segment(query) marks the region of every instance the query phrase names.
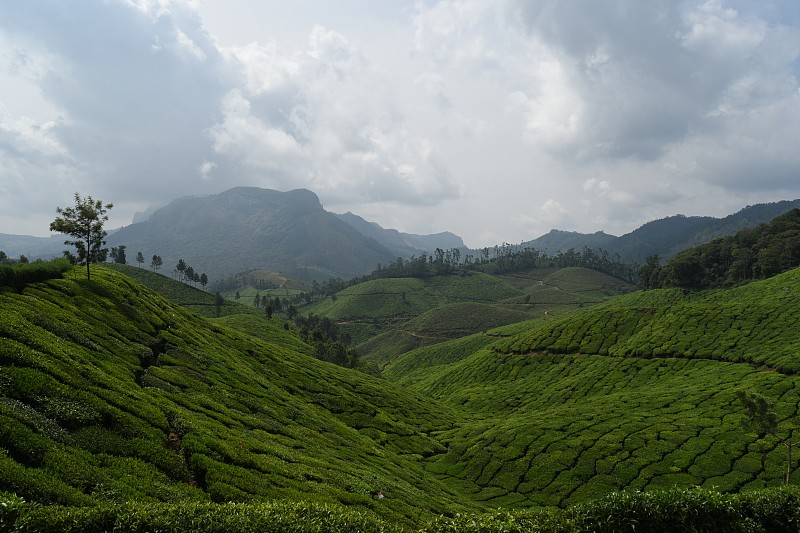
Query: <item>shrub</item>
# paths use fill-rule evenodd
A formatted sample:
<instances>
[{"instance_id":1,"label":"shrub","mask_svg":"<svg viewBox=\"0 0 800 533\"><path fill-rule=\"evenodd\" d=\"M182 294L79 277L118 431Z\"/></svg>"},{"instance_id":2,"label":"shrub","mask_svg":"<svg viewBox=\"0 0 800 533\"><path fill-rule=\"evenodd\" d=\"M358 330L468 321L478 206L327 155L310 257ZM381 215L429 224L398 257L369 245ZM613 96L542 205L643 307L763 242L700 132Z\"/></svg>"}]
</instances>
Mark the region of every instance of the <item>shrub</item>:
<instances>
[{"instance_id":1,"label":"shrub","mask_svg":"<svg viewBox=\"0 0 800 533\"><path fill-rule=\"evenodd\" d=\"M20 291L29 284L63 277L63 273L71 268L70 263L65 259L57 259L52 261L13 265L0 265L0 287L10 287L16 290Z\"/></svg>"}]
</instances>

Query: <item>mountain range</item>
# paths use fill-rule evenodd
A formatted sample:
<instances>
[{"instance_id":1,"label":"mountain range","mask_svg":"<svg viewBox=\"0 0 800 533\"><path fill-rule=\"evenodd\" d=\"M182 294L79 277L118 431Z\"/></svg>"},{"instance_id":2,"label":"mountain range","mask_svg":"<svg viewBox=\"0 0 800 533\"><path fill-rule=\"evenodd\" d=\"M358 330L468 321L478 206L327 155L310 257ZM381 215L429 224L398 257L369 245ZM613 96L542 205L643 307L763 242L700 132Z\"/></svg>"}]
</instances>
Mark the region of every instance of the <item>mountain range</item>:
<instances>
[{"instance_id":1,"label":"mountain range","mask_svg":"<svg viewBox=\"0 0 800 533\"><path fill-rule=\"evenodd\" d=\"M462 257L479 251L467 249L461 237L449 232L426 235L417 235L384 228L353 213L335 214L325 210L314 192L302 189L283 192L252 187L236 187L215 195L177 199L163 207L136 216L138 222L109 232L108 246L126 245L129 262L133 263L136 252L142 251L148 265L153 255L160 255L168 268L182 258L198 272L204 272L214 279L258 268L274 270L305 280L354 277L371 271L378 265L441 249L460 249ZM657 254L666 259L694 245L764 223L793 208L800 207L800 199L750 206L724 218L677 215L650 222L627 234L618 237L601 231L589 234L554 230L536 239L521 243L520 247L530 247L552 255L572 249L602 249L628 262L643 263L648 256ZM60 256L64 246L61 234L47 238L0 234L0 248L10 257L24 255L31 259Z\"/></svg>"}]
</instances>

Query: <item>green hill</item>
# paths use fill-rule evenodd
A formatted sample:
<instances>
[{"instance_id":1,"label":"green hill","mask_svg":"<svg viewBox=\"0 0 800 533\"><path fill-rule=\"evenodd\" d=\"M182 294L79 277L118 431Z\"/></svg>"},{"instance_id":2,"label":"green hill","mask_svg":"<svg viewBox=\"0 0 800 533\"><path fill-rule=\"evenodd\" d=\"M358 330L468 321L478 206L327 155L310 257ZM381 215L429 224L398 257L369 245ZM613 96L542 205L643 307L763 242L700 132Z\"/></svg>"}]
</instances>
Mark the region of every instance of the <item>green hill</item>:
<instances>
[{"instance_id":1,"label":"green hill","mask_svg":"<svg viewBox=\"0 0 800 533\"><path fill-rule=\"evenodd\" d=\"M304 312L308 311L337 320L367 319L371 320L415 316L440 306L452 303L467 301L488 303L497 302L517 296L521 294L518 290L499 279L483 273L471 272L464 275L435 276L424 278L386 278L367 281L347 288L337 293L335 298L329 298L304 308Z\"/></svg>"},{"instance_id":2,"label":"green hill","mask_svg":"<svg viewBox=\"0 0 800 533\"><path fill-rule=\"evenodd\" d=\"M79 278L57 279L27 286L22 292L0 292L0 437L0 488L32 501L70 505L118 504L126 501L159 502L261 501L274 498L356 506L369 515L400 523L415 523L433 515L463 508L462 498L422 469L419 459L444 451L433 435L456 424L452 411L384 381L321 362L289 347L285 337L279 342L258 339L229 327L203 319L107 267L98 267L90 284ZM379 488L393 504L384 505L372 496Z\"/></svg>"},{"instance_id":3,"label":"green hill","mask_svg":"<svg viewBox=\"0 0 800 533\"><path fill-rule=\"evenodd\" d=\"M348 530L529 530L534 523L549 524L547 531L567 531L579 523L594 531L603 523L692 523L682 509L709 523L788 524L800 495L794 492L747 493L751 490L779 485L786 467L786 453L779 441L743 430L744 409L737 400L738 391L759 391L775 404L779 432L787 435L800 405L800 380L794 373L798 350L793 289L800 286L800 269L734 289L687 294L675 289L638 292L559 315L551 315L414 350L389 363L380 379L315 360L302 342L279 321L234 304L221 318L204 319L108 266L98 266L90 284L74 274L0 293L0 492L0 523L27 524L25 531L66 528L134 531L150 529L284 529L291 523L301 531ZM745 493L736 501L708 492L671 492L641 500L611 494L619 490L687 489L697 487ZM208 295L186 293L166 277L161 291L196 306ZM414 326L445 334L451 326L435 324L422 313ZM477 295L499 295L509 283L500 281ZM569 511L537 510L539 506L565 506L581 504ZM216 502L249 502L250 506L210 505ZM498 508L531 510L472 514ZM562 275L580 288L572 271ZM705 515L718 507L730 514ZM512 302L525 292L510 290Z\"/></svg>"},{"instance_id":4,"label":"green hill","mask_svg":"<svg viewBox=\"0 0 800 533\"><path fill-rule=\"evenodd\" d=\"M361 283L340 291L336 296L301 308L301 313L314 313L336 320L357 344L357 349L364 359L380 367L401 354L413 349L497 327L534 318L557 314L599 303L613 296L634 290L630 284L597 271L585 268L572 267L568 268L544 268L504 275L491 275L479 272L470 272L464 275L442 275L423 278L382 278Z\"/></svg>"},{"instance_id":5,"label":"green hill","mask_svg":"<svg viewBox=\"0 0 800 533\"><path fill-rule=\"evenodd\" d=\"M776 404L780 432L785 435L792 429L800 401L800 381L794 373L800 364L800 346L795 322L800 310L791 292L800 285L800 269L734 289L685 295L679 290L645 291L619 297L585 310L491 331L498 339L481 334L409 352L390 363L383 373L387 379L460 412L464 423L438 436L448 452L428 458L427 470L461 487L462 492L491 506L567 505L623 489L651 490L666 487L702 487L736 491L780 484L786 465L786 449L773 438L762 438L743 429L744 410L735 397L738 391L759 391Z\"/></svg>"}]
</instances>

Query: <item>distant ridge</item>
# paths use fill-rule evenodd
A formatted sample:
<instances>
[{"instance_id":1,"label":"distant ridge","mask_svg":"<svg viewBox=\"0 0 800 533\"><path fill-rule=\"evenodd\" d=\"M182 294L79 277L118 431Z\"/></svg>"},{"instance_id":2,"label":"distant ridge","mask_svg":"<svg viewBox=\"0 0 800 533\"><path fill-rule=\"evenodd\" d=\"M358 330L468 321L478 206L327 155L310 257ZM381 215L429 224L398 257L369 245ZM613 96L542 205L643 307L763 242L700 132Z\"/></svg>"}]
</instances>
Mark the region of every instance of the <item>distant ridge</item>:
<instances>
[{"instance_id":1,"label":"distant ridge","mask_svg":"<svg viewBox=\"0 0 800 533\"><path fill-rule=\"evenodd\" d=\"M534 240L522 243L521 247L531 247L555 256L559 251L565 252L571 248L579 251L586 247L593 249L601 248L612 255L619 254L623 260L644 263L648 256L658 254L663 259L668 259L680 252L718 237L733 235L740 230L757 226L800 206L800 199L761 204L746 207L735 213L722 218L706 216L694 216L676 215L649 222L627 234L617 237L601 232L590 234L552 230L545 235Z\"/></svg>"},{"instance_id":2,"label":"distant ridge","mask_svg":"<svg viewBox=\"0 0 800 533\"><path fill-rule=\"evenodd\" d=\"M409 257L413 255L419 255L423 252L432 253L438 248L445 250L456 248L463 251L467 250L462 238L450 232L444 232L428 235L419 235L400 232L394 229L385 229L376 223L367 221L361 217L349 212L337 216L342 220L364 235L374 239L394 252L396 256Z\"/></svg>"},{"instance_id":3,"label":"distant ridge","mask_svg":"<svg viewBox=\"0 0 800 533\"><path fill-rule=\"evenodd\" d=\"M147 261L157 253L170 270L180 257L213 278L237 274L243 271L260 268L284 272L300 279L348 278L372 271L377 264L432 252L436 249L460 249L462 257L480 252L466 247L461 237L449 232L426 235L415 235L384 228L353 213L335 214L325 211L315 193L302 189L286 192L250 187L237 187L216 195L180 198L159 209L150 209L135 216L138 223L109 232L108 246L127 245L129 262L133 262L137 251L142 251ZM603 249L612 256L618 254L623 261L643 264L648 256L659 254L664 261L693 246L767 222L800 205L800 199L748 206L724 218L676 215L649 222L629 233L618 237L600 231L589 234L554 229L542 236L519 244L554 255L568 250ZM13 258L23 254L30 259L59 257L64 249L63 236L37 237L0 233L0 249Z\"/></svg>"}]
</instances>

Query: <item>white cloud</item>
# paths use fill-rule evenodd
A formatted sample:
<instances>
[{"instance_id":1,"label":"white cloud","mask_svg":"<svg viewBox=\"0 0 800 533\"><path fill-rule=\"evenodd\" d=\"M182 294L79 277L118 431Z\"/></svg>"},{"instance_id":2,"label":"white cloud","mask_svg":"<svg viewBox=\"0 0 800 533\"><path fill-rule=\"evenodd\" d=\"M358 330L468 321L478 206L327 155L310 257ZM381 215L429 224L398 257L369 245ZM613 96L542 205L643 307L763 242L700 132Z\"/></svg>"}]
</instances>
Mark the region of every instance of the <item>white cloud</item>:
<instances>
[{"instance_id":1,"label":"white cloud","mask_svg":"<svg viewBox=\"0 0 800 533\"><path fill-rule=\"evenodd\" d=\"M310 0L267 8L260 2L240 4L160 0L93 0L65 3L28 0L0 4L0 189L15 194L15 206L0 198L0 208L29 213L12 220L5 210L0 222L26 228L78 190L115 202L114 217L185 194L212 193L239 184L315 190L327 208L378 216L377 222L419 232L452 230L476 245L524 241L552 228L623 233L646 221L679 212L701 214L799 195L800 139L800 10L790 4L744 0L641 1L473 0L401 3ZM211 28L230 28L232 34L212 33ZM232 13L241 18L215 24Z\"/></svg>"}]
</instances>

